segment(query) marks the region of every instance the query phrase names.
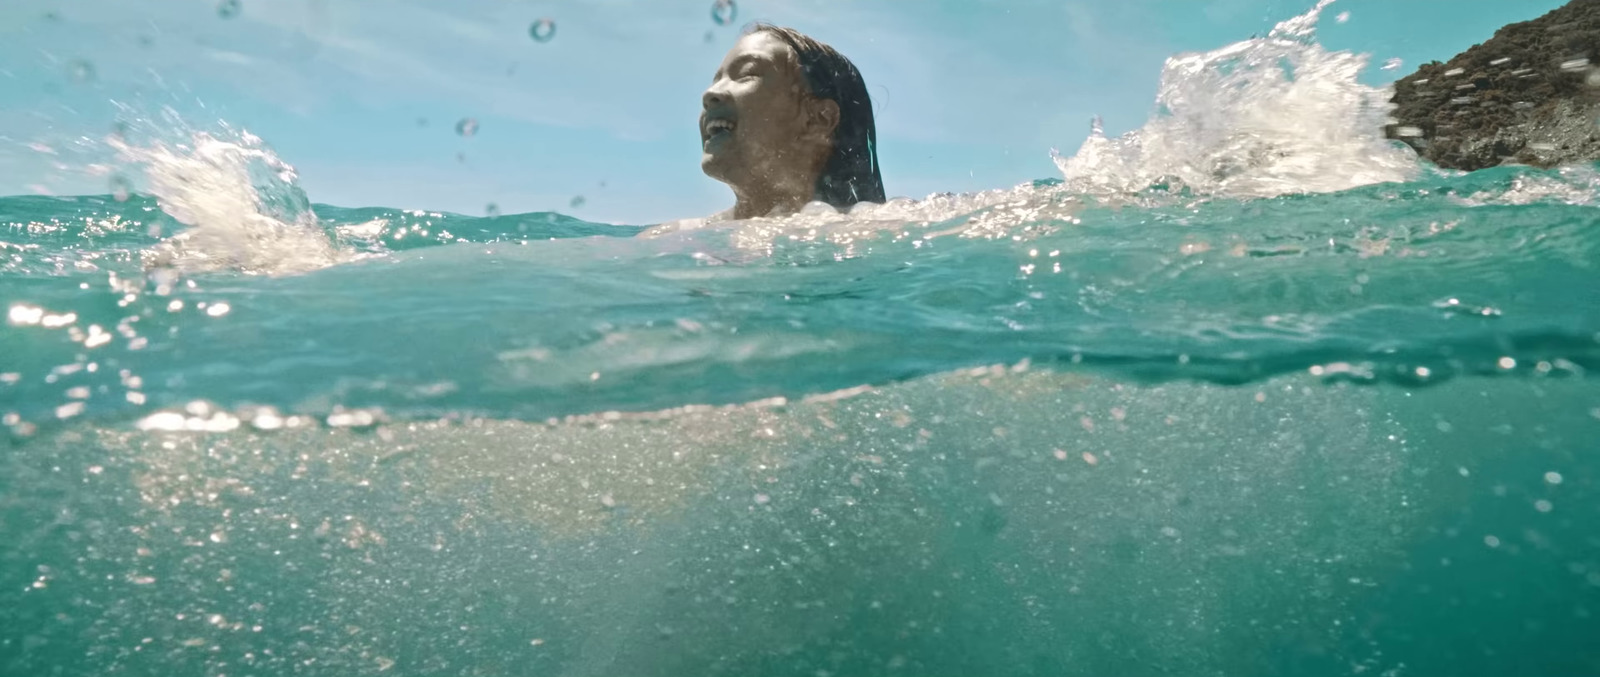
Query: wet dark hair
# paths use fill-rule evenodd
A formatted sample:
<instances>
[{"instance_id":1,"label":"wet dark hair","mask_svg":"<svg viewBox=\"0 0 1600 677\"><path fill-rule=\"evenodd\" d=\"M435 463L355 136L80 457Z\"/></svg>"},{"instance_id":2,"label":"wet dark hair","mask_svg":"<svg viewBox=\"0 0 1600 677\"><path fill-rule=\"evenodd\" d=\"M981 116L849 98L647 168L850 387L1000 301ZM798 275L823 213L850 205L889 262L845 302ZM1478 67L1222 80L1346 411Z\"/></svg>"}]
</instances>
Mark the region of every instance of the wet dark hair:
<instances>
[{"instance_id":1,"label":"wet dark hair","mask_svg":"<svg viewBox=\"0 0 1600 677\"><path fill-rule=\"evenodd\" d=\"M747 28L747 33L766 32L786 42L796 54L799 66L812 95L835 101L839 108L840 116L832 138L832 148L816 187L817 198L837 208L847 208L859 202L885 202L885 193L876 154L875 122L870 98L864 79L853 63L833 48L793 29L757 22Z\"/></svg>"}]
</instances>

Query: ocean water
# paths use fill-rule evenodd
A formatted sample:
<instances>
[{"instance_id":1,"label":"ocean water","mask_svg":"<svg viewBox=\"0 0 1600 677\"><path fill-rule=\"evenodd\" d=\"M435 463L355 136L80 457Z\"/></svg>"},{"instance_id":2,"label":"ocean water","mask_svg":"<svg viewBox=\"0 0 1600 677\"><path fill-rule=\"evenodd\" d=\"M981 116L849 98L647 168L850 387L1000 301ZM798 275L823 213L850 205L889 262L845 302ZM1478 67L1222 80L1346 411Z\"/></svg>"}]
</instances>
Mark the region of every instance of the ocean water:
<instances>
[{"instance_id":1,"label":"ocean water","mask_svg":"<svg viewBox=\"0 0 1600 677\"><path fill-rule=\"evenodd\" d=\"M1094 131L1075 154L1056 156L1062 175L1011 188L695 228L593 224L552 212L491 217L315 204L268 142L227 126L195 126L156 111L105 143L114 195L0 197L0 416L0 675L1600 675L1600 446L1600 226L1597 167L1439 172L1380 137L1387 91L1358 84L1365 58L1318 47L1313 30L1325 2L1265 37L1169 60L1150 124L1119 139Z\"/></svg>"}]
</instances>

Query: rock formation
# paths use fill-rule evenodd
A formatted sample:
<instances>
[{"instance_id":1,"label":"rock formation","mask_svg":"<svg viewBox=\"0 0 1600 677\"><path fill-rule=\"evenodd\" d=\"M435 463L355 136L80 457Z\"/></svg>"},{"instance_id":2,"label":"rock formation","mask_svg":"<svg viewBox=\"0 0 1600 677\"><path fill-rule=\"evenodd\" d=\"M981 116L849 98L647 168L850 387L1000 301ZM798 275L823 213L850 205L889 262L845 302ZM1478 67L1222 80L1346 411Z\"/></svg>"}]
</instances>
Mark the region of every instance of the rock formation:
<instances>
[{"instance_id":1,"label":"rock formation","mask_svg":"<svg viewBox=\"0 0 1600 677\"><path fill-rule=\"evenodd\" d=\"M1510 163L1545 167L1600 160L1600 0L1573 0L1568 4L1535 20L1503 26L1489 41L1471 48L1445 63L1433 62L1395 83L1393 123L1386 128L1387 136L1407 142L1425 158L1442 167L1469 171Z\"/></svg>"}]
</instances>

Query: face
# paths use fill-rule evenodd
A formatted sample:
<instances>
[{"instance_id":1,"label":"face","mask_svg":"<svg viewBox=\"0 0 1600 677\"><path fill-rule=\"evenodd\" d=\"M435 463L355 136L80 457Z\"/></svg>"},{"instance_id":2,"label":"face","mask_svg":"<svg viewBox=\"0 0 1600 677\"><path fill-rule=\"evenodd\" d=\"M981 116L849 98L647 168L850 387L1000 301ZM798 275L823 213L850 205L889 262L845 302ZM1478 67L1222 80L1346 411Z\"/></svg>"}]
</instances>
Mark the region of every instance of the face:
<instances>
[{"instance_id":1,"label":"face","mask_svg":"<svg viewBox=\"0 0 1600 677\"><path fill-rule=\"evenodd\" d=\"M711 177L736 186L752 182L777 181L787 168L814 148L818 140L815 107L799 69L795 53L783 40L765 32L755 32L742 37L726 56L704 96L700 125L703 146L702 169Z\"/></svg>"}]
</instances>

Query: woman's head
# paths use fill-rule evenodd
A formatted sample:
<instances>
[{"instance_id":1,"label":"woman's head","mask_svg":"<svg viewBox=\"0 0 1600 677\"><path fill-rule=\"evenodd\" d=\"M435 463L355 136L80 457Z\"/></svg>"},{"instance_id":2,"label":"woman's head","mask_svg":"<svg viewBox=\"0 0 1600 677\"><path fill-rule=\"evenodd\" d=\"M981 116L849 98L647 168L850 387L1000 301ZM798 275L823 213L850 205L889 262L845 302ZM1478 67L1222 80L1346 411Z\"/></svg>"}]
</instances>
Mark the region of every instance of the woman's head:
<instances>
[{"instance_id":1,"label":"woman's head","mask_svg":"<svg viewBox=\"0 0 1600 677\"><path fill-rule=\"evenodd\" d=\"M732 186L740 202L735 211L742 216L759 215L818 199L841 209L862 201L883 202L884 192L876 157L875 127L869 94L860 73L849 60L830 47L791 29L757 23L729 52L704 95L701 122L704 172Z\"/></svg>"}]
</instances>

